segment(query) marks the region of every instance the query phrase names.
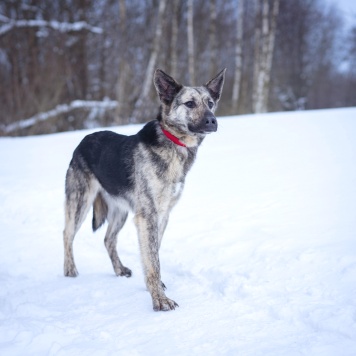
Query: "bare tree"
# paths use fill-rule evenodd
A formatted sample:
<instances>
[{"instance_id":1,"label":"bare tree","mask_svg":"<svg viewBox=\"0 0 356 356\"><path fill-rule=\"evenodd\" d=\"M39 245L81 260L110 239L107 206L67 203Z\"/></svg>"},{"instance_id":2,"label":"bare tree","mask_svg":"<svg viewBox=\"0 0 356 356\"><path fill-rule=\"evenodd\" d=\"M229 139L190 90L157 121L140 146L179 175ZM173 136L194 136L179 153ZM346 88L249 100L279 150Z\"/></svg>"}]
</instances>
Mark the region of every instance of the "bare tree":
<instances>
[{"instance_id":1,"label":"bare tree","mask_svg":"<svg viewBox=\"0 0 356 356\"><path fill-rule=\"evenodd\" d=\"M252 108L253 112L257 112L255 106L258 99L257 97L258 93L259 77L261 57L261 48L260 42L261 34L262 4L262 0L255 0L255 21L254 44L254 59L253 76L252 99Z\"/></svg>"},{"instance_id":2,"label":"bare tree","mask_svg":"<svg viewBox=\"0 0 356 356\"><path fill-rule=\"evenodd\" d=\"M119 0L119 6L120 38L120 45L118 57L119 57L119 67L118 80L116 86L116 95L118 103L116 110L116 119L118 123L125 122L124 117L128 115L127 100L125 86L127 79L128 70L127 55L127 15L126 0Z\"/></svg>"},{"instance_id":3,"label":"bare tree","mask_svg":"<svg viewBox=\"0 0 356 356\"><path fill-rule=\"evenodd\" d=\"M153 75L156 64L162 36L162 30L163 18L166 5L166 0L160 0L159 3L155 33L153 43L153 47L151 52L150 57L145 74L141 93L135 105L132 117L132 121L139 121L149 113L153 110L148 107L148 98L152 82Z\"/></svg>"},{"instance_id":4,"label":"bare tree","mask_svg":"<svg viewBox=\"0 0 356 356\"><path fill-rule=\"evenodd\" d=\"M187 0L187 27L188 49L188 57L189 75L189 79L190 85L194 85L195 83L195 69L194 48L194 28L193 23L194 11L193 0Z\"/></svg>"},{"instance_id":5,"label":"bare tree","mask_svg":"<svg viewBox=\"0 0 356 356\"><path fill-rule=\"evenodd\" d=\"M179 4L180 0L173 0L172 17L172 30L171 39L170 54L171 64L170 73L173 78L177 78L178 64L177 52L178 28Z\"/></svg>"},{"instance_id":6,"label":"bare tree","mask_svg":"<svg viewBox=\"0 0 356 356\"><path fill-rule=\"evenodd\" d=\"M270 28L268 38L268 44L266 56L266 71L264 83L264 95L263 97L264 103L263 105L266 112L268 108L269 93L270 91L270 83L272 67L272 62L274 53L276 33L277 21L278 16L279 12L279 6L280 0L274 0L273 3L272 13L270 23Z\"/></svg>"},{"instance_id":7,"label":"bare tree","mask_svg":"<svg viewBox=\"0 0 356 356\"><path fill-rule=\"evenodd\" d=\"M346 86L346 93L344 93L345 98L344 105L351 106L356 106L356 96L354 95L356 91L356 24L351 30L348 39L349 45L347 57L349 66L347 74L346 83L345 88Z\"/></svg>"},{"instance_id":8,"label":"bare tree","mask_svg":"<svg viewBox=\"0 0 356 356\"><path fill-rule=\"evenodd\" d=\"M341 28L342 24L336 9L318 6L318 2L307 0L296 0L292 2L281 1L278 23L273 71L272 96L272 110L301 110L333 106L345 106L348 91L346 82L340 72L343 52L341 48L346 42ZM332 90L337 88L336 92Z\"/></svg>"},{"instance_id":9,"label":"bare tree","mask_svg":"<svg viewBox=\"0 0 356 356\"><path fill-rule=\"evenodd\" d=\"M355 51L348 49L355 40L355 31L350 39L343 33L335 10L323 6L321 1L305 0L208 0L186 0L104 1L82 0L74 1L18 0L1 0L0 8L0 132L7 135L47 133L91 127L127 123L133 118L138 122L149 120L156 115L157 103L152 84L154 67L163 66L183 82L195 84L198 77L212 76L219 67L230 67L225 86L225 93L219 108L219 114L228 114L355 105Z\"/></svg>"},{"instance_id":10,"label":"bare tree","mask_svg":"<svg viewBox=\"0 0 356 356\"><path fill-rule=\"evenodd\" d=\"M243 29L244 7L244 0L239 0L238 5L237 27L236 38L235 61L235 67L234 80L232 94L232 112L237 114L240 89L241 80L242 72L242 51Z\"/></svg>"},{"instance_id":11,"label":"bare tree","mask_svg":"<svg viewBox=\"0 0 356 356\"><path fill-rule=\"evenodd\" d=\"M268 0L257 0L258 17L262 16L259 24L257 25L255 35L255 69L254 78L253 101L253 108L255 113L268 112L268 98L270 87L269 87L273 54L274 48L276 29L276 24L279 7L279 0L273 0L273 8L271 13Z\"/></svg>"},{"instance_id":12,"label":"bare tree","mask_svg":"<svg viewBox=\"0 0 356 356\"><path fill-rule=\"evenodd\" d=\"M217 59L218 55L217 42L217 1L215 0L210 0L209 4L210 10L209 38L209 47L210 61L209 76L212 77L217 74Z\"/></svg>"}]
</instances>

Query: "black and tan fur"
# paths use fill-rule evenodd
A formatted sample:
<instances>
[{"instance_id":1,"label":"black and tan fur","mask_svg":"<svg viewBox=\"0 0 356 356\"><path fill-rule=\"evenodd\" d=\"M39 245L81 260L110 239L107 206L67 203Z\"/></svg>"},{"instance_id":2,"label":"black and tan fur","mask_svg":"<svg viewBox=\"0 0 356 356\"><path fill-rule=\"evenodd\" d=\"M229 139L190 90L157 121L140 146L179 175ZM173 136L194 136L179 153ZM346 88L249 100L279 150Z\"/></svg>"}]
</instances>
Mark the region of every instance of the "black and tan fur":
<instances>
[{"instance_id":1,"label":"black and tan fur","mask_svg":"<svg viewBox=\"0 0 356 356\"><path fill-rule=\"evenodd\" d=\"M176 307L177 303L166 297L160 274L159 249L172 207L176 204L182 192L186 175L195 160L198 148L206 134L217 130L217 122L214 113L221 94L224 81L225 69L203 87L185 87L160 70L155 70L154 83L161 102L161 109L157 119L147 123L137 134L130 136L121 135L108 131L97 132L86 136L75 150L67 172L65 190L66 195L64 241L64 275L74 277L78 275L73 256L73 239L92 205L93 215L92 225L94 232L107 220L108 226L104 242L109 254L116 275L130 277L132 271L123 265L116 251L117 235L127 219L128 212L132 210L137 230L146 284L152 298L154 310L170 310ZM186 147L177 145L163 133L162 128L177 137Z\"/></svg>"}]
</instances>

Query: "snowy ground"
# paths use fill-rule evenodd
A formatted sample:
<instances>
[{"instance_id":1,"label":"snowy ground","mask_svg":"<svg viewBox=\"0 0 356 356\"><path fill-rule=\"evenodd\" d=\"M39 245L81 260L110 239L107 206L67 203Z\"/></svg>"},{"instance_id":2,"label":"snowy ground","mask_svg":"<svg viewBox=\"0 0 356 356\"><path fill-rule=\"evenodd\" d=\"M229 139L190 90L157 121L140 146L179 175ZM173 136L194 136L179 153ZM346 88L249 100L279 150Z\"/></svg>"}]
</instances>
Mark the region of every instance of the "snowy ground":
<instances>
[{"instance_id":1,"label":"snowy ground","mask_svg":"<svg viewBox=\"0 0 356 356\"><path fill-rule=\"evenodd\" d=\"M24 138L0 138L0 355L7 355L289 355L356 355L356 109L332 110L221 118L218 132L207 137L200 150L196 164L188 176L182 199L172 213L161 250L162 279L168 287L167 294L181 306L173 312L153 312L149 294L144 287L135 228L131 218L119 236L119 253L124 263L134 271L131 279L115 277L103 243L105 228L93 235L89 217L74 241L75 255L80 277L73 279L62 276L63 252L62 243L64 187L64 175L74 148L88 131ZM136 132L140 126L116 127L117 132L128 134Z\"/></svg>"}]
</instances>

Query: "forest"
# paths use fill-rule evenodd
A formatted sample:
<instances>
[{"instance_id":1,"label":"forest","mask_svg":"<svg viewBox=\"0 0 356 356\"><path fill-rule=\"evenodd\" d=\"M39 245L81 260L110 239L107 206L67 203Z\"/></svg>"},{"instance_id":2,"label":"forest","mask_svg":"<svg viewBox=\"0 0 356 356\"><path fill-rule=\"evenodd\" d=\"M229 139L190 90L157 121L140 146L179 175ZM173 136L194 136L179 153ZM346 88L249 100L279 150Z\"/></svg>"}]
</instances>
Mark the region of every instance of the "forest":
<instances>
[{"instance_id":1,"label":"forest","mask_svg":"<svg viewBox=\"0 0 356 356\"><path fill-rule=\"evenodd\" d=\"M159 105L152 81L154 70L159 67L184 85L203 85L222 69L227 68L224 90L217 114L221 116L228 115L356 106L356 20L347 26L339 9L324 0L91 0L67 0L57 1L35 0L2 0L0 7L0 135L8 136L41 134L149 121L156 117Z\"/></svg>"}]
</instances>

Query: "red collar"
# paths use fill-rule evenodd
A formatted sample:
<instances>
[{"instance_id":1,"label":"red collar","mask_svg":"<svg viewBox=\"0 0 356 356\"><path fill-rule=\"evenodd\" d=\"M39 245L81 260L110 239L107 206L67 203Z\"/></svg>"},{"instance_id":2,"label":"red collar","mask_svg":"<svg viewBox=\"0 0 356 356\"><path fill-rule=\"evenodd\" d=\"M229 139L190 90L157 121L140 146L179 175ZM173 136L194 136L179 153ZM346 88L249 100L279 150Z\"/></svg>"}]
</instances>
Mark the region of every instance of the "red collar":
<instances>
[{"instance_id":1,"label":"red collar","mask_svg":"<svg viewBox=\"0 0 356 356\"><path fill-rule=\"evenodd\" d=\"M182 142L175 136L168 131L166 130L162 127L160 128L162 128L162 132L164 133L167 138L176 144L183 147L187 147L186 144L185 144Z\"/></svg>"}]
</instances>

